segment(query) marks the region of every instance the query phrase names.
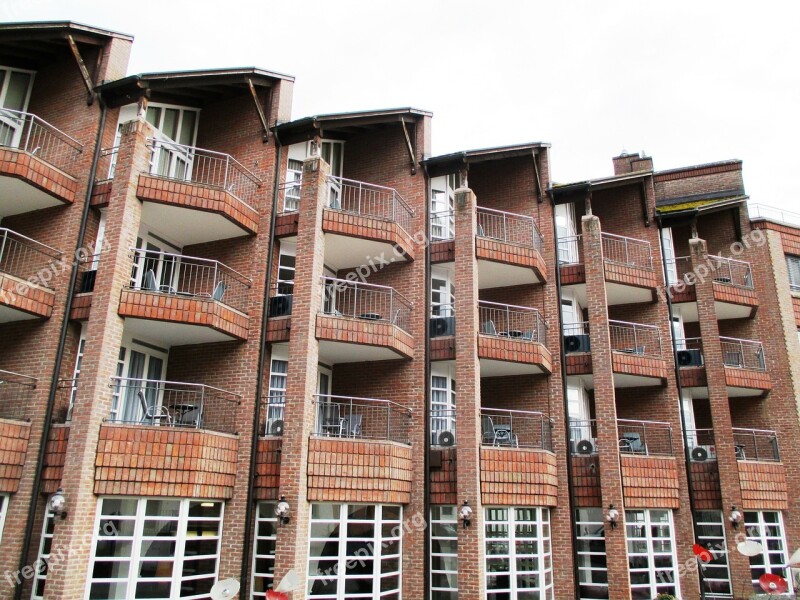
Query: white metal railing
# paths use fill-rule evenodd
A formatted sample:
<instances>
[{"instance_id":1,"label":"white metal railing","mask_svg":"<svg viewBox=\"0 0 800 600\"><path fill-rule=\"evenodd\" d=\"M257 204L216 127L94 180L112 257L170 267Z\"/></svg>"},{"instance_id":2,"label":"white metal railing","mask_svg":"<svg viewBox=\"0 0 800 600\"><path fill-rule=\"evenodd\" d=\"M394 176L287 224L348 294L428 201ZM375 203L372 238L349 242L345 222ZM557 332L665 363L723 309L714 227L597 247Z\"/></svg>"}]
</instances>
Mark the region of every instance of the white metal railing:
<instances>
[{"instance_id":1,"label":"white metal railing","mask_svg":"<svg viewBox=\"0 0 800 600\"><path fill-rule=\"evenodd\" d=\"M432 241L441 241L454 239L455 231L455 215L452 209L433 212L430 213L430 237Z\"/></svg>"},{"instance_id":2,"label":"white metal railing","mask_svg":"<svg viewBox=\"0 0 800 600\"><path fill-rule=\"evenodd\" d=\"M101 149L100 155L98 161L95 180L97 182L109 181L114 179L114 174L119 152L119 146L115 146Z\"/></svg>"},{"instance_id":3,"label":"white metal railing","mask_svg":"<svg viewBox=\"0 0 800 600\"><path fill-rule=\"evenodd\" d=\"M393 188L332 176L328 176L328 182L329 192L328 207L334 210L376 218L396 223L407 233L412 233L414 212L398 192Z\"/></svg>"},{"instance_id":4,"label":"white metal railing","mask_svg":"<svg viewBox=\"0 0 800 600\"><path fill-rule=\"evenodd\" d=\"M700 429L688 429L685 431L688 449L690 453L696 448L702 448L706 450L704 458L698 459L692 454L692 461L703 460L716 460L716 452L714 432L711 428L702 428Z\"/></svg>"},{"instance_id":5,"label":"white metal railing","mask_svg":"<svg viewBox=\"0 0 800 600\"><path fill-rule=\"evenodd\" d=\"M279 186L279 197L281 201L281 213L288 213L297 212L299 209L301 196L302 184L301 180L283 182Z\"/></svg>"},{"instance_id":6,"label":"white metal railing","mask_svg":"<svg viewBox=\"0 0 800 600\"><path fill-rule=\"evenodd\" d=\"M431 312L429 328L431 338L455 335L455 312L453 304L436 304L431 307Z\"/></svg>"},{"instance_id":7,"label":"white metal railing","mask_svg":"<svg viewBox=\"0 0 800 600\"><path fill-rule=\"evenodd\" d=\"M720 337L724 366L760 371L765 371L766 367L763 344L759 341L725 337Z\"/></svg>"},{"instance_id":8,"label":"white metal railing","mask_svg":"<svg viewBox=\"0 0 800 600\"><path fill-rule=\"evenodd\" d=\"M51 281L52 274L51 265L64 255L61 251L41 243L33 239L5 228L0 228L0 272L33 282L42 287L52 288ZM42 272L42 276L37 275Z\"/></svg>"},{"instance_id":9,"label":"white metal railing","mask_svg":"<svg viewBox=\"0 0 800 600\"><path fill-rule=\"evenodd\" d=\"M215 260L141 249L131 249L132 257L134 261L134 276L129 289L167 294L185 297L215 300L244 312L252 281L240 273Z\"/></svg>"},{"instance_id":10,"label":"white metal railing","mask_svg":"<svg viewBox=\"0 0 800 600\"><path fill-rule=\"evenodd\" d=\"M479 301L478 305L479 311L479 320L481 324L480 333L484 335L513 338L522 341L546 344L547 323L542 317L539 310L535 308L503 304L485 301Z\"/></svg>"},{"instance_id":11,"label":"white metal railing","mask_svg":"<svg viewBox=\"0 0 800 600\"><path fill-rule=\"evenodd\" d=\"M685 276L692 271L691 258L687 256L683 257L677 257L665 260L666 266L666 280L669 285L675 285L681 280L685 281Z\"/></svg>"},{"instance_id":12,"label":"white metal railing","mask_svg":"<svg viewBox=\"0 0 800 600\"><path fill-rule=\"evenodd\" d=\"M189 182L222 190L229 193L253 210L252 205L258 190L262 184L260 179L231 155L206 149L183 145L160 139L152 138L147 141L151 151L150 174L162 178Z\"/></svg>"},{"instance_id":13,"label":"white metal railing","mask_svg":"<svg viewBox=\"0 0 800 600\"><path fill-rule=\"evenodd\" d=\"M524 448L534 448L548 450L552 450L551 425L549 417L541 412L531 411L499 409L482 407L480 410L482 430L482 444L488 446L498 446Z\"/></svg>"},{"instance_id":14,"label":"white metal railing","mask_svg":"<svg viewBox=\"0 0 800 600\"><path fill-rule=\"evenodd\" d=\"M800 226L800 213L789 211L776 207L769 206L761 204L748 204L748 208L750 219L765 219L779 222L796 227Z\"/></svg>"},{"instance_id":15,"label":"white metal railing","mask_svg":"<svg viewBox=\"0 0 800 600\"><path fill-rule=\"evenodd\" d=\"M431 445L435 446L448 447L455 446L456 440L456 411L452 408L431 408L429 413L430 425ZM446 404L441 404L438 406L446 406Z\"/></svg>"},{"instance_id":16,"label":"white metal railing","mask_svg":"<svg viewBox=\"0 0 800 600\"><path fill-rule=\"evenodd\" d=\"M569 431L570 453L573 455L589 455L598 454L596 421L593 419L580 419L569 417Z\"/></svg>"},{"instance_id":17,"label":"white metal railing","mask_svg":"<svg viewBox=\"0 0 800 600\"><path fill-rule=\"evenodd\" d=\"M38 384L37 378L6 370L0 369L0 418L16 420L27 420L30 416L33 399L32 395Z\"/></svg>"},{"instance_id":18,"label":"white metal railing","mask_svg":"<svg viewBox=\"0 0 800 600\"><path fill-rule=\"evenodd\" d=\"M316 416L314 435L326 437L387 440L410 445L411 419L411 409L390 400L316 394L313 399Z\"/></svg>"},{"instance_id":19,"label":"white metal railing","mask_svg":"<svg viewBox=\"0 0 800 600\"><path fill-rule=\"evenodd\" d=\"M323 300L321 310L323 314L356 318L369 321L387 322L397 326L410 333L410 317L413 306L411 302L391 287L341 279L323 277Z\"/></svg>"},{"instance_id":20,"label":"white metal railing","mask_svg":"<svg viewBox=\"0 0 800 600\"><path fill-rule=\"evenodd\" d=\"M476 208L477 218L478 236L533 248L541 252L542 250L543 238L533 218L528 216L479 206Z\"/></svg>"},{"instance_id":21,"label":"white metal railing","mask_svg":"<svg viewBox=\"0 0 800 600\"><path fill-rule=\"evenodd\" d=\"M713 255L709 255L708 259L713 262L713 279L715 282L747 289L753 289L753 283L751 265L747 262Z\"/></svg>"},{"instance_id":22,"label":"white metal railing","mask_svg":"<svg viewBox=\"0 0 800 600\"><path fill-rule=\"evenodd\" d=\"M732 427L734 439L734 448L737 460L744 461L756 461L779 462L781 460L778 443L777 433L772 430L767 430Z\"/></svg>"},{"instance_id":23,"label":"white metal railing","mask_svg":"<svg viewBox=\"0 0 800 600\"><path fill-rule=\"evenodd\" d=\"M650 242L643 240L607 233L602 233L601 236L604 260L636 268L653 270L652 251Z\"/></svg>"},{"instance_id":24,"label":"white metal railing","mask_svg":"<svg viewBox=\"0 0 800 600\"><path fill-rule=\"evenodd\" d=\"M279 395L263 396L261 405L261 424L259 428L260 435L269 436L282 436L284 431L285 402L286 398L285 394Z\"/></svg>"},{"instance_id":25,"label":"white metal railing","mask_svg":"<svg viewBox=\"0 0 800 600\"><path fill-rule=\"evenodd\" d=\"M559 265L564 266L578 264L582 263L581 251L582 245L581 243L582 235L574 235L558 239L558 257Z\"/></svg>"},{"instance_id":26,"label":"white metal railing","mask_svg":"<svg viewBox=\"0 0 800 600\"><path fill-rule=\"evenodd\" d=\"M617 419L617 423L619 438L619 452L628 454L673 456L672 426L666 422Z\"/></svg>"},{"instance_id":27,"label":"white metal railing","mask_svg":"<svg viewBox=\"0 0 800 600\"><path fill-rule=\"evenodd\" d=\"M661 332L657 326L613 320L608 320L612 351L624 353L662 358Z\"/></svg>"},{"instance_id":28,"label":"white metal railing","mask_svg":"<svg viewBox=\"0 0 800 600\"><path fill-rule=\"evenodd\" d=\"M38 158L67 173L77 156L83 152L83 144L34 114L0 108L0 146L16 148Z\"/></svg>"}]
</instances>

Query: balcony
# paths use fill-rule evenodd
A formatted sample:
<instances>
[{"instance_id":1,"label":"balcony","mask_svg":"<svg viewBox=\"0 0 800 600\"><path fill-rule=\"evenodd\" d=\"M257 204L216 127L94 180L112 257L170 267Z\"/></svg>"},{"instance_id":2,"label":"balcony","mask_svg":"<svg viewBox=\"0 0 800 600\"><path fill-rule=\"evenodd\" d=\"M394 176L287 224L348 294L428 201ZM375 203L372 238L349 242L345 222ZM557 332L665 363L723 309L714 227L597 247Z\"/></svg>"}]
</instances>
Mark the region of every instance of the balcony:
<instances>
[{"instance_id":1,"label":"balcony","mask_svg":"<svg viewBox=\"0 0 800 600\"><path fill-rule=\"evenodd\" d=\"M552 427L549 417L540 412L489 408L483 407L481 411L482 433L482 445L493 447L518 448L538 449L552 451L551 431Z\"/></svg>"},{"instance_id":2,"label":"balcony","mask_svg":"<svg viewBox=\"0 0 800 600\"><path fill-rule=\"evenodd\" d=\"M130 285L122 289L120 300L119 315L126 318L126 332L167 346L247 339L249 322L246 310L252 280L219 262L202 258L136 249L131 249L134 265L134 276Z\"/></svg>"},{"instance_id":3,"label":"balcony","mask_svg":"<svg viewBox=\"0 0 800 600\"><path fill-rule=\"evenodd\" d=\"M328 200L323 215L323 230L326 234L325 255L326 262L335 265L339 268L353 267L365 264L371 259L381 257L390 262L402 262L414 259L413 226L414 212L400 194L392 188L343 178L328 176Z\"/></svg>"},{"instance_id":4,"label":"balcony","mask_svg":"<svg viewBox=\"0 0 800 600\"><path fill-rule=\"evenodd\" d=\"M55 292L51 285L51 280L57 271L64 267L61 263L62 253L58 250L8 229L0 228L0 323L47 318L51 316L55 301Z\"/></svg>"},{"instance_id":5,"label":"balcony","mask_svg":"<svg viewBox=\"0 0 800 600\"><path fill-rule=\"evenodd\" d=\"M574 323L565 323L562 328L562 341L565 355L566 355L565 367L568 375L590 375L592 372L592 365L591 346L588 321L583 321Z\"/></svg>"},{"instance_id":6,"label":"balcony","mask_svg":"<svg viewBox=\"0 0 800 600\"><path fill-rule=\"evenodd\" d=\"M73 174L76 170L76 161L84 147L75 139L33 114L0 108L0 218L75 202L78 184Z\"/></svg>"},{"instance_id":7,"label":"balcony","mask_svg":"<svg viewBox=\"0 0 800 600\"><path fill-rule=\"evenodd\" d=\"M313 435L327 438L354 439L364 439L389 441L407 445L411 445L411 410L394 402L387 400L329 395L315 395L314 400L316 418Z\"/></svg>"},{"instance_id":8,"label":"balcony","mask_svg":"<svg viewBox=\"0 0 800 600\"><path fill-rule=\"evenodd\" d=\"M800 227L800 213L793 212L784 210L780 208L761 204L748 204L749 215L751 220L768 220L787 225L795 228Z\"/></svg>"},{"instance_id":9,"label":"balcony","mask_svg":"<svg viewBox=\"0 0 800 600\"><path fill-rule=\"evenodd\" d=\"M455 257L455 212L451 209L449 210L431 212L429 215L429 237L430 243L429 247L431 264L453 262Z\"/></svg>"},{"instance_id":10,"label":"balcony","mask_svg":"<svg viewBox=\"0 0 800 600\"><path fill-rule=\"evenodd\" d=\"M31 426L30 422L31 406L34 399L33 394L38 382L36 378L0 369L0 493L14 493L18 491L27 454Z\"/></svg>"},{"instance_id":11,"label":"balcony","mask_svg":"<svg viewBox=\"0 0 800 600\"><path fill-rule=\"evenodd\" d=\"M707 384L702 338L685 338L675 340L677 350L676 357L676 362L679 368L682 388L705 388Z\"/></svg>"},{"instance_id":12,"label":"balcony","mask_svg":"<svg viewBox=\"0 0 800 600\"><path fill-rule=\"evenodd\" d=\"M729 397L760 396L772 389L772 382L767 372L763 344L759 341L725 337L720 337L725 373L726 384Z\"/></svg>"},{"instance_id":13,"label":"balcony","mask_svg":"<svg viewBox=\"0 0 800 600\"><path fill-rule=\"evenodd\" d=\"M585 285L585 272L584 259L582 254L583 250L581 235L562 237L558 239L558 257L561 280L561 284L565 286Z\"/></svg>"},{"instance_id":14,"label":"balcony","mask_svg":"<svg viewBox=\"0 0 800 600\"><path fill-rule=\"evenodd\" d=\"M751 265L747 262L708 254L706 261L701 266L703 271L711 275L714 295L715 312L718 320L745 318L752 316L759 304L754 287ZM678 257L667 262L667 274L673 302L680 305L684 322L698 322L696 290L694 286L694 280L702 280L700 267L694 273L690 257ZM685 285L677 286L682 281Z\"/></svg>"},{"instance_id":15,"label":"balcony","mask_svg":"<svg viewBox=\"0 0 800 600\"><path fill-rule=\"evenodd\" d=\"M479 285L480 289L540 283L546 281L546 267L541 254L543 239L533 218L523 215L482 207L476 207L477 224L476 257L478 261Z\"/></svg>"},{"instance_id":16,"label":"balcony","mask_svg":"<svg viewBox=\"0 0 800 600\"><path fill-rule=\"evenodd\" d=\"M601 237L608 304L613 305L637 302L653 302L653 293L658 285L658 281L654 270L651 244L647 241L608 233L602 233Z\"/></svg>"},{"instance_id":17,"label":"balcony","mask_svg":"<svg viewBox=\"0 0 800 600\"><path fill-rule=\"evenodd\" d=\"M204 149L152 139L148 143L152 154L149 172L139 174L137 196L143 201L142 222L170 233L175 241L183 246L250 235L257 233L259 216L257 208L262 184L260 179L231 155Z\"/></svg>"},{"instance_id":18,"label":"balcony","mask_svg":"<svg viewBox=\"0 0 800 600\"><path fill-rule=\"evenodd\" d=\"M659 505L668 508L678 508L680 500L679 495L679 480L677 464L674 455L672 429L670 424L664 422L618 419L617 424L619 439L620 462L622 474L623 491L626 507L639 508L651 506L654 498L658 499Z\"/></svg>"},{"instance_id":19,"label":"balcony","mask_svg":"<svg viewBox=\"0 0 800 600\"><path fill-rule=\"evenodd\" d=\"M404 296L391 287L333 278L323 277L323 300L320 313L316 321L316 336L320 341L320 360L328 364L412 358L414 338L411 334L411 314L413 306Z\"/></svg>"},{"instance_id":20,"label":"balcony","mask_svg":"<svg viewBox=\"0 0 800 600\"><path fill-rule=\"evenodd\" d=\"M772 430L766 430L742 428L733 428L734 445L737 461L744 461L769 462L780 462L781 460L778 444L778 440L776 432Z\"/></svg>"},{"instance_id":21,"label":"balcony","mask_svg":"<svg viewBox=\"0 0 800 600\"><path fill-rule=\"evenodd\" d=\"M278 191L279 197L278 214L276 215L275 232L275 238L292 237L297 236L298 220L298 212L300 204L302 184L300 180L281 182Z\"/></svg>"},{"instance_id":22,"label":"balcony","mask_svg":"<svg viewBox=\"0 0 800 600\"><path fill-rule=\"evenodd\" d=\"M546 373L552 373L552 357L546 346L548 325L536 308L509 305L479 300L478 307L480 327L477 343L482 377Z\"/></svg>"},{"instance_id":23,"label":"balcony","mask_svg":"<svg viewBox=\"0 0 800 600\"><path fill-rule=\"evenodd\" d=\"M663 354L660 330L657 326L613 320L609 320L609 328L614 376L614 383L616 387L661 386L667 376L667 369Z\"/></svg>"},{"instance_id":24,"label":"balcony","mask_svg":"<svg viewBox=\"0 0 800 600\"><path fill-rule=\"evenodd\" d=\"M789 484L784 466L781 461L776 431L733 427L733 435L741 488L743 509L761 509L784 510L789 509L788 494Z\"/></svg>"},{"instance_id":25,"label":"balcony","mask_svg":"<svg viewBox=\"0 0 800 600\"><path fill-rule=\"evenodd\" d=\"M38 378L0 369L0 420L8 420L29 422L31 414L31 407L38 382Z\"/></svg>"},{"instance_id":26,"label":"balcony","mask_svg":"<svg viewBox=\"0 0 800 600\"><path fill-rule=\"evenodd\" d=\"M722 497L719 479L719 468L717 462L717 452L714 431L710 429L692 429L685 432L686 440L690 455L689 474L694 495L695 504L699 510L718 510L722 504Z\"/></svg>"}]
</instances>

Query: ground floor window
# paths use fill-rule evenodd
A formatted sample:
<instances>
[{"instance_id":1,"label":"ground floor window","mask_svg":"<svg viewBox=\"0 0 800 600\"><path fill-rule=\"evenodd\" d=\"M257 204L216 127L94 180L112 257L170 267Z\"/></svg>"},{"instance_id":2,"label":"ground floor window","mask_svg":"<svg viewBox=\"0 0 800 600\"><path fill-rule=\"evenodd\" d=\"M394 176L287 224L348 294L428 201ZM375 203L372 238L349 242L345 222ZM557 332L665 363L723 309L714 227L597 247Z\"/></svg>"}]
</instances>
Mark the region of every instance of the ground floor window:
<instances>
[{"instance_id":1,"label":"ground floor window","mask_svg":"<svg viewBox=\"0 0 800 600\"><path fill-rule=\"evenodd\" d=\"M695 518L698 543L710 551L712 559L702 565L702 576L701 583L704 587L707 597L716 597L727 598L732 595L725 530L725 521L722 511L695 511Z\"/></svg>"},{"instance_id":2,"label":"ground floor window","mask_svg":"<svg viewBox=\"0 0 800 600\"><path fill-rule=\"evenodd\" d=\"M52 542L55 526L55 514L46 508L46 513L44 518L37 559L35 566L35 574L33 579L32 596L33 599L39 599L44 598L44 594L47 574L51 557L51 550Z\"/></svg>"},{"instance_id":3,"label":"ground floor window","mask_svg":"<svg viewBox=\"0 0 800 600\"><path fill-rule=\"evenodd\" d=\"M594 508L580 508L575 510L576 546L576 556L578 571L578 577L579 597L583 600L609 599L609 595L603 511L601 507Z\"/></svg>"},{"instance_id":4,"label":"ground floor window","mask_svg":"<svg viewBox=\"0 0 800 600\"><path fill-rule=\"evenodd\" d=\"M2 540L5 518L7 511L9 499L9 495L0 494L0 542Z\"/></svg>"},{"instance_id":5,"label":"ground floor window","mask_svg":"<svg viewBox=\"0 0 800 600\"><path fill-rule=\"evenodd\" d=\"M251 598L265 598L267 590L273 589L276 540L277 518L275 514L275 502L259 502L257 507L254 546L254 554L252 574Z\"/></svg>"},{"instance_id":6,"label":"ground floor window","mask_svg":"<svg viewBox=\"0 0 800 600\"><path fill-rule=\"evenodd\" d=\"M767 573L775 574L785 578L789 584L789 591L792 591L793 584L791 575L787 571L786 566L788 558L781 513L776 511L744 511L744 519L747 537L761 544L763 552L750 558L751 575L754 590L761 591L758 578Z\"/></svg>"},{"instance_id":7,"label":"ground floor window","mask_svg":"<svg viewBox=\"0 0 800 600\"><path fill-rule=\"evenodd\" d=\"M432 506L430 513L430 526L431 548L430 566L431 574L431 600L457 600L458 594L458 527L457 506Z\"/></svg>"},{"instance_id":8,"label":"ground floor window","mask_svg":"<svg viewBox=\"0 0 800 600\"><path fill-rule=\"evenodd\" d=\"M129 600L141 598L180 599L206 598L217 577L223 517L223 503L211 501L144 498L100 498L95 526L92 556L89 567L88 599Z\"/></svg>"},{"instance_id":9,"label":"ground floor window","mask_svg":"<svg viewBox=\"0 0 800 600\"><path fill-rule=\"evenodd\" d=\"M401 599L401 568L402 510L400 506L380 505L329 504L311 504L308 598L338 600L349 599L396 600Z\"/></svg>"},{"instance_id":10,"label":"ground floor window","mask_svg":"<svg viewBox=\"0 0 800 600\"><path fill-rule=\"evenodd\" d=\"M486 507L485 512L486 578L487 600L503 600L510 598L521 600L544 600L553 598L552 557L549 509L533 507Z\"/></svg>"},{"instance_id":11,"label":"ground floor window","mask_svg":"<svg viewBox=\"0 0 800 600\"><path fill-rule=\"evenodd\" d=\"M661 593L679 596L679 585L677 580L674 532L671 510L654 510L625 510L627 548L632 598L649 600Z\"/></svg>"}]
</instances>

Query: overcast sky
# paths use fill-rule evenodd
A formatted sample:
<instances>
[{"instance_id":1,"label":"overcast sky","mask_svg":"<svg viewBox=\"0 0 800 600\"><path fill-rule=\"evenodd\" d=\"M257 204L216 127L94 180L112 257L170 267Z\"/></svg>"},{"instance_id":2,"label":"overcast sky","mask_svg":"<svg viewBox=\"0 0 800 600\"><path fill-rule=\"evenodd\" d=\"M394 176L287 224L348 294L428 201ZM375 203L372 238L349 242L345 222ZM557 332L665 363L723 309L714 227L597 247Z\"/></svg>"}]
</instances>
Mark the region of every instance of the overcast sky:
<instances>
[{"instance_id":1,"label":"overcast sky","mask_svg":"<svg viewBox=\"0 0 800 600\"><path fill-rule=\"evenodd\" d=\"M256 66L296 76L293 118L329 112L414 105L433 112L433 154L537 140L552 143L553 180L565 182L612 174L611 157L621 152L645 151L654 158L656 170L735 158L744 160L745 187L752 201L800 211L800 200L794 182L800 163L795 141L800 137L800 55L797 30L800 11L795 2L625 1L488 1L347 1L141 0L137 2L78 0L2 0L0 15L3 21L68 19L135 35L129 72L238 66Z\"/></svg>"}]
</instances>

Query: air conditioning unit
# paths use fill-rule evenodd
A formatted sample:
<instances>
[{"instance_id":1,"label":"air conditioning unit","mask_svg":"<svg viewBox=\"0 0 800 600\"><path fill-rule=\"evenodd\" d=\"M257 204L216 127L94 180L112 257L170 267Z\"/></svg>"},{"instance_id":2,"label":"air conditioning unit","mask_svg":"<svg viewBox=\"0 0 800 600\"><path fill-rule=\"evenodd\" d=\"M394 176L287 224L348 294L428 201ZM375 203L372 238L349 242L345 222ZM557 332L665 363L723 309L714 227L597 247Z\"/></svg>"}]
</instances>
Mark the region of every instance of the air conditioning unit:
<instances>
[{"instance_id":1,"label":"air conditioning unit","mask_svg":"<svg viewBox=\"0 0 800 600\"><path fill-rule=\"evenodd\" d=\"M698 349L686 349L677 351L677 361L679 366L684 367L698 367L703 365L703 360L701 351Z\"/></svg>"},{"instance_id":2,"label":"air conditioning unit","mask_svg":"<svg viewBox=\"0 0 800 600\"><path fill-rule=\"evenodd\" d=\"M269 303L269 317L277 317L290 315L292 311L293 295L281 295L270 298Z\"/></svg>"},{"instance_id":3,"label":"air conditioning unit","mask_svg":"<svg viewBox=\"0 0 800 600\"><path fill-rule=\"evenodd\" d=\"M451 316L435 316L430 319L430 336L431 338L455 335L455 317Z\"/></svg>"},{"instance_id":4,"label":"air conditioning unit","mask_svg":"<svg viewBox=\"0 0 800 600\"><path fill-rule=\"evenodd\" d=\"M709 460L716 460L716 450L714 445L698 445L692 449L690 454L692 462L703 462Z\"/></svg>"},{"instance_id":5,"label":"air conditioning unit","mask_svg":"<svg viewBox=\"0 0 800 600\"><path fill-rule=\"evenodd\" d=\"M444 447L451 447L455 445L455 436L453 432L449 431L443 431L438 434L438 445Z\"/></svg>"},{"instance_id":6,"label":"air conditioning unit","mask_svg":"<svg viewBox=\"0 0 800 600\"><path fill-rule=\"evenodd\" d=\"M588 439L583 439L575 443L575 453L581 455L588 455L593 454L596 450L596 445L594 440Z\"/></svg>"},{"instance_id":7,"label":"air conditioning unit","mask_svg":"<svg viewBox=\"0 0 800 600\"><path fill-rule=\"evenodd\" d=\"M590 340L589 335L583 334L578 335L572 335L564 336L564 343L565 353L590 352Z\"/></svg>"}]
</instances>

